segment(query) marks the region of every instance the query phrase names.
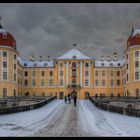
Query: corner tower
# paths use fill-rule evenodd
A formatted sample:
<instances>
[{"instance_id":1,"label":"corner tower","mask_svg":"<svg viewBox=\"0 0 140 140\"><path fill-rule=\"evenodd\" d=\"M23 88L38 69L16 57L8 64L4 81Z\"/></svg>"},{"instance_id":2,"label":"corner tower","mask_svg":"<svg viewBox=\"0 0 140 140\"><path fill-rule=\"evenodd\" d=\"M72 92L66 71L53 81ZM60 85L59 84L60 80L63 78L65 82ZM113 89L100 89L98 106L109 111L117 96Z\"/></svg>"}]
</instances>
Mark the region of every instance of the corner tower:
<instances>
[{"instance_id":1,"label":"corner tower","mask_svg":"<svg viewBox=\"0 0 140 140\"><path fill-rule=\"evenodd\" d=\"M16 96L17 92L17 61L18 51L16 49L16 41L14 37L8 32L4 29L1 22L2 20L1 16L0 18L0 64L0 95L1 97L6 98L8 96Z\"/></svg>"}]
</instances>

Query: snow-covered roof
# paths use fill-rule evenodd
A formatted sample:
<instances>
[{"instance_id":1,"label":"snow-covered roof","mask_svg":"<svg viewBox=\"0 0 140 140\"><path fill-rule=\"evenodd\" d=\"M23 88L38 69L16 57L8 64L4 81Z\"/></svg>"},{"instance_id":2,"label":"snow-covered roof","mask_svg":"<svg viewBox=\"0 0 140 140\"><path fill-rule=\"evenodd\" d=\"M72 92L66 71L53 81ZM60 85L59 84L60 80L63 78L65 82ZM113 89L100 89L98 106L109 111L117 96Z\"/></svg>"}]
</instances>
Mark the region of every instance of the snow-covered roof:
<instances>
[{"instance_id":1,"label":"snow-covered roof","mask_svg":"<svg viewBox=\"0 0 140 140\"><path fill-rule=\"evenodd\" d=\"M92 59L92 58L88 56L83 53L78 49L76 48L74 48L70 50L64 54L56 58L57 59Z\"/></svg>"},{"instance_id":2,"label":"snow-covered roof","mask_svg":"<svg viewBox=\"0 0 140 140\"><path fill-rule=\"evenodd\" d=\"M133 36L138 35L136 34L140 34L140 29L137 29L137 31L136 29L132 35Z\"/></svg>"},{"instance_id":3,"label":"snow-covered roof","mask_svg":"<svg viewBox=\"0 0 140 140\"><path fill-rule=\"evenodd\" d=\"M3 29L0 29L0 33L8 34L7 33L7 31Z\"/></svg>"},{"instance_id":4,"label":"snow-covered roof","mask_svg":"<svg viewBox=\"0 0 140 140\"><path fill-rule=\"evenodd\" d=\"M100 60L95 60L95 67L120 67L124 65L125 64L125 60L116 60L118 61L110 60L111 61L103 60L104 61Z\"/></svg>"},{"instance_id":5,"label":"snow-covered roof","mask_svg":"<svg viewBox=\"0 0 140 140\"><path fill-rule=\"evenodd\" d=\"M133 48L140 47L140 45L132 45L134 46L130 46L129 48Z\"/></svg>"},{"instance_id":6,"label":"snow-covered roof","mask_svg":"<svg viewBox=\"0 0 140 140\"><path fill-rule=\"evenodd\" d=\"M19 57L18 58L19 64L20 64L24 67L54 67L54 61L53 60L47 61L36 61L24 60Z\"/></svg>"}]
</instances>

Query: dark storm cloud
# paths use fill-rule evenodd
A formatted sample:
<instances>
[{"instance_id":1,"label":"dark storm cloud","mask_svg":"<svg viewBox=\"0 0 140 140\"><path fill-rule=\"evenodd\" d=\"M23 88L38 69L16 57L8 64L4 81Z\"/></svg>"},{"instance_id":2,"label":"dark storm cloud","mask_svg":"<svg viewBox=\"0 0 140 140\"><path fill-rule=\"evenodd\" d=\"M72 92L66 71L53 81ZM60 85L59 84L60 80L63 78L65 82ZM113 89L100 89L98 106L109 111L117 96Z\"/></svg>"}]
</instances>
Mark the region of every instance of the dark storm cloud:
<instances>
[{"instance_id":1,"label":"dark storm cloud","mask_svg":"<svg viewBox=\"0 0 140 140\"><path fill-rule=\"evenodd\" d=\"M17 47L20 53L21 57L27 58L32 51L38 59L41 54L45 60L49 54L53 57L59 56L64 52L72 48L73 48L72 44L77 42L78 46L76 46L85 52L85 53L94 58L98 58L99 59L101 55L107 56L110 55L111 57L114 50L118 52L120 59L123 54L123 50L125 49L126 41L131 32L132 24L134 24L136 28L140 27L140 14L140 4L100 4L0 4L0 14L3 18L3 25L9 32L13 34L16 39L17 43Z\"/></svg>"}]
</instances>

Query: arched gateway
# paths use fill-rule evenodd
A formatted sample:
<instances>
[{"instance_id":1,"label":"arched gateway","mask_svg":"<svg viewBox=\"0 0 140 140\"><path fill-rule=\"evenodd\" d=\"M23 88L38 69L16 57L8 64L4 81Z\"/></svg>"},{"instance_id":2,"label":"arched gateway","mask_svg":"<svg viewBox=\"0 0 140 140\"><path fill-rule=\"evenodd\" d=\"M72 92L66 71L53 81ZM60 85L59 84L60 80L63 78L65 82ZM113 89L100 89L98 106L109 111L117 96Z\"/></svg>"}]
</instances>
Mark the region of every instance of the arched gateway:
<instances>
[{"instance_id":1,"label":"arched gateway","mask_svg":"<svg viewBox=\"0 0 140 140\"><path fill-rule=\"evenodd\" d=\"M71 97L73 98L75 94L77 97L77 91L75 89L71 91Z\"/></svg>"}]
</instances>

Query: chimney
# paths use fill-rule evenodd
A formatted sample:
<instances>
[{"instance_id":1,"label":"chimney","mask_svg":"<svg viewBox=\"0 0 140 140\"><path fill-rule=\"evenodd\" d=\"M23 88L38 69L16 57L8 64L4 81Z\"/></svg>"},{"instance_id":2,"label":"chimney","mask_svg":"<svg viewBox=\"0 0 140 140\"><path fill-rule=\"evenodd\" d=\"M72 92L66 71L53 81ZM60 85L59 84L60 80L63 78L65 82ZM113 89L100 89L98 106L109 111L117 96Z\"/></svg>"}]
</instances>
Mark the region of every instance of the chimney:
<instances>
[{"instance_id":1,"label":"chimney","mask_svg":"<svg viewBox=\"0 0 140 140\"><path fill-rule=\"evenodd\" d=\"M29 57L30 61L34 61L35 57L33 53L31 53Z\"/></svg>"},{"instance_id":2,"label":"chimney","mask_svg":"<svg viewBox=\"0 0 140 140\"><path fill-rule=\"evenodd\" d=\"M117 59L117 53L115 51L113 54L113 60L116 61Z\"/></svg>"},{"instance_id":3,"label":"chimney","mask_svg":"<svg viewBox=\"0 0 140 140\"><path fill-rule=\"evenodd\" d=\"M101 55L101 60L104 61L103 55L102 57Z\"/></svg>"},{"instance_id":4,"label":"chimney","mask_svg":"<svg viewBox=\"0 0 140 140\"><path fill-rule=\"evenodd\" d=\"M50 61L50 56L48 56L47 61Z\"/></svg>"},{"instance_id":5,"label":"chimney","mask_svg":"<svg viewBox=\"0 0 140 140\"><path fill-rule=\"evenodd\" d=\"M108 55L107 57L107 61L110 61L110 57Z\"/></svg>"},{"instance_id":6,"label":"chimney","mask_svg":"<svg viewBox=\"0 0 140 140\"><path fill-rule=\"evenodd\" d=\"M40 56L40 60L38 61L42 61L42 56Z\"/></svg>"}]
</instances>

